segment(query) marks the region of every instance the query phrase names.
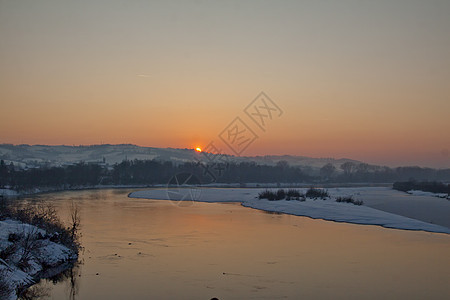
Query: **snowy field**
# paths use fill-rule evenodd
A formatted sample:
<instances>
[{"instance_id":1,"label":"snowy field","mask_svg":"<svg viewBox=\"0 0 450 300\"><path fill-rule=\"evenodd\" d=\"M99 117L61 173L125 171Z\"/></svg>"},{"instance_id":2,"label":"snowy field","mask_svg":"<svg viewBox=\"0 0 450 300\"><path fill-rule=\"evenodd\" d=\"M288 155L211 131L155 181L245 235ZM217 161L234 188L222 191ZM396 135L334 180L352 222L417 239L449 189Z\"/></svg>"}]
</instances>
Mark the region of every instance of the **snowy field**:
<instances>
[{"instance_id":1,"label":"snowy field","mask_svg":"<svg viewBox=\"0 0 450 300\"><path fill-rule=\"evenodd\" d=\"M130 193L129 197L164 200L180 199L173 196L185 196L184 201L219 202L240 202L244 206L262 210L289 214L333 221L357 224L378 225L383 227L410 230L421 230L430 232L445 233L450 234L450 229L448 224L450 213L450 204L448 200L435 197L422 195L418 196L400 192L384 187L362 187L357 188L332 188L327 190L331 196L325 200L307 198L306 201L288 200L271 201L257 199L258 193L265 189L257 188L211 188L193 189L189 188L177 190L173 189L152 189ZM363 205L359 206L348 203L338 203L334 200L340 196L352 196L356 200L364 201ZM305 193L307 189L299 189ZM180 204L177 200L174 204Z\"/></svg>"}]
</instances>

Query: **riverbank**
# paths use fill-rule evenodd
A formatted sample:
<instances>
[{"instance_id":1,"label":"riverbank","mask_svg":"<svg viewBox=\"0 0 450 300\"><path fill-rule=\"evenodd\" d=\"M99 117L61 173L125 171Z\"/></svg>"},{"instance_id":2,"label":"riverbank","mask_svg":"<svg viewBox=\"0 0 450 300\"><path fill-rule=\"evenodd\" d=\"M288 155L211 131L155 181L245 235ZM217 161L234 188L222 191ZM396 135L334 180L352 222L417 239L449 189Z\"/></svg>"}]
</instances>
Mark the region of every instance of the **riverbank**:
<instances>
[{"instance_id":1,"label":"riverbank","mask_svg":"<svg viewBox=\"0 0 450 300\"><path fill-rule=\"evenodd\" d=\"M53 205L39 201L25 204L20 201L5 199L0 206L0 283L1 299L15 299L23 293L30 286L36 283L42 278L47 278L63 271L70 267L77 259L81 245L79 241L80 213L77 205L73 204L69 207L69 223L62 222L58 212Z\"/></svg>"},{"instance_id":2,"label":"riverbank","mask_svg":"<svg viewBox=\"0 0 450 300\"><path fill-rule=\"evenodd\" d=\"M370 225L377 225L390 228L409 230L421 230L431 232L450 234L450 226L448 218L450 214L450 204L447 200L429 196L416 196L400 192L384 187L361 187L357 188L332 188L327 190L331 197L325 200L319 200L308 199L304 201L289 200L271 201L257 199L258 193L263 189L250 189L246 188L238 189L229 188L225 189L213 188L194 189L190 191L186 189L189 193L185 199L192 201L191 195L196 195L193 201L210 202L239 202L244 206L267 211L276 212L331 221ZM171 190L163 189L154 189L130 193L129 197L164 200L171 200ZM336 203L335 198L345 196L352 196L356 199L365 202L361 207L346 203ZM175 204L179 205L182 203L174 200Z\"/></svg>"},{"instance_id":3,"label":"riverbank","mask_svg":"<svg viewBox=\"0 0 450 300\"><path fill-rule=\"evenodd\" d=\"M31 285L39 281L49 270L63 266L68 269L72 262L76 261L78 256L76 251L65 246L58 242L58 234L51 234L44 230L32 225L23 223L15 220L7 219L0 222L0 284L1 288L0 299L16 299L18 291Z\"/></svg>"}]
</instances>

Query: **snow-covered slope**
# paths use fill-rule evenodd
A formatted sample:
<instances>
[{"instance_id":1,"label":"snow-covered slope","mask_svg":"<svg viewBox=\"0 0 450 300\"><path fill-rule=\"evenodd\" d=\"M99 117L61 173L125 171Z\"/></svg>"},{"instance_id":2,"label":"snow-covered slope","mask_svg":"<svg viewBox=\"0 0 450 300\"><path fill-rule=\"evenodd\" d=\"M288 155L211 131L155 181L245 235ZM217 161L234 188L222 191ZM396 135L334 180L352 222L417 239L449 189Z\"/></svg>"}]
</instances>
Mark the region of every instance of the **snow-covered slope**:
<instances>
[{"instance_id":1,"label":"snow-covered slope","mask_svg":"<svg viewBox=\"0 0 450 300\"><path fill-rule=\"evenodd\" d=\"M195 161L199 158L199 154L192 149L155 148L151 147L143 147L129 144L113 145L106 144L102 145L82 146L58 146L36 145L22 145L0 144L0 159L2 159L7 163L13 162L15 166L22 167L36 167L44 165L53 166L75 163L82 161L87 162L103 162L103 160L108 164L114 164L127 159L131 160L136 159L149 159L170 160L176 162L184 162ZM253 161L260 164L274 165L280 161L287 161L290 165L297 166L306 166L317 169L328 163L333 164L339 171L339 166L347 161L358 162L350 159L316 158L297 156L284 155L282 156L265 156L245 157L227 156L227 159L234 162Z\"/></svg>"},{"instance_id":2,"label":"snow-covered slope","mask_svg":"<svg viewBox=\"0 0 450 300\"><path fill-rule=\"evenodd\" d=\"M7 163L12 162L18 166L29 166L29 167L46 165L53 166L75 163L82 161L87 162L97 162L102 163L104 158L106 163L113 164L128 159L152 159L156 158L164 160L172 159L177 161L187 161L192 159L193 154L195 154L193 150L181 149L162 149L123 144L124 145L104 145L82 146L71 146L23 145L14 145L2 144L0 147L0 158L6 161Z\"/></svg>"}]
</instances>

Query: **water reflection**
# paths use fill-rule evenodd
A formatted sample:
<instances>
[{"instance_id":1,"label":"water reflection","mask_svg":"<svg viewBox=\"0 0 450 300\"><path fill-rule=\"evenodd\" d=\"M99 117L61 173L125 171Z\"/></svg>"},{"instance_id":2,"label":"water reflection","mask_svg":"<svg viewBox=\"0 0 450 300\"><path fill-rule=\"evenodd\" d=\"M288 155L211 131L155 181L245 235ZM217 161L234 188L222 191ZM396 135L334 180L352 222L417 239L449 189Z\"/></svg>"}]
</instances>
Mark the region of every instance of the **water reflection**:
<instances>
[{"instance_id":1,"label":"water reflection","mask_svg":"<svg viewBox=\"0 0 450 300\"><path fill-rule=\"evenodd\" d=\"M81 273L80 262L78 262L72 268L65 270L65 271L50 278L47 280L55 284L62 282L66 282L67 289L66 294L70 300L75 300L79 290Z\"/></svg>"},{"instance_id":2,"label":"water reflection","mask_svg":"<svg viewBox=\"0 0 450 300\"><path fill-rule=\"evenodd\" d=\"M48 201L57 207L63 219L68 215L68 203L74 201L81 207L82 243L86 251L79 256L83 263L49 280L43 280L34 288L37 299L208 299L215 297L222 299L278 298L305 299L330 298L351 299L378 299L390 295L391 299L422 298L448 298L450 291L446 281L450 275L450 258L448 254L450 239L448 235L385 229L374 226L352 225L270 213L242 207L238 204L197 203L189 208L177 207L166 201L127 198L129 190L93 190L40 195L41 201Z\"/></svg>"},{"instance_id":3,"label":"water reflection","mask_svg":"<svg viewBox=\"0 0 450 300\"><path fill-rule=\"evenodd\" d=\"M52 285L63 284L66 286L66 299L75 300L77 297L80 285L81 269L81 262L76 262L72 267L68 268L61 272L53 276L46 278L42 279L39 283L21 291L19 291L19 300L27 300L46 299L51 296Z\"/></svg>"},{"instance_id":4,"label":"water reflection","mask_svg":"<svg viewBox=\"0 0 450 300\"><path fill-rule=\"evenodd\" d=\"M23 291L20 295L18 299L23 300L28 300L41 299L45 297L49 297L50 295L51 288L49 287L39 285L35 285Z\"/></svg>"}]
</instances>

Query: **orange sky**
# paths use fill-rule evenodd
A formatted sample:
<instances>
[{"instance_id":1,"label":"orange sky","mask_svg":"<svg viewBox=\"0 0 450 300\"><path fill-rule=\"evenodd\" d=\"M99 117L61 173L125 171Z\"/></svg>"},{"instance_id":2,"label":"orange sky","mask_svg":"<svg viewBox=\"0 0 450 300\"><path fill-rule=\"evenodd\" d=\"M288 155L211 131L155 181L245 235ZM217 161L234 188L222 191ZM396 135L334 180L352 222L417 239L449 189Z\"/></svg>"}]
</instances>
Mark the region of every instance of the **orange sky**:
<instances>
[{"instance_id":1,"label":"orange sky","mask_svg":"<svg viewBox=\"0 0 450 300\"><path fill-rule=\"evenodd\" d=\"M225 3L205 1L154 2L136 1L81 1L66 3L58 1L0 1L0 94L2 113L0 120L0 143L67 144L131 143L145 146L191 148L219 140L218 135L235 117L240 116L260 137L241 155L289 154L319 157L348 157L378 164L450 167L450 84L450 3L446 1L377 1L366 3L355 1L272 1L232 1ZM283 111L283 115L269 123L266 132L261 131L242 111L263 90ZM232 152L222 144L224 152Z\"/></svg>"}]
</instances>

